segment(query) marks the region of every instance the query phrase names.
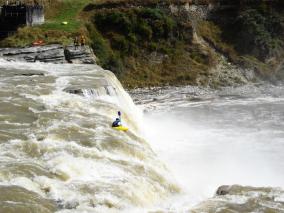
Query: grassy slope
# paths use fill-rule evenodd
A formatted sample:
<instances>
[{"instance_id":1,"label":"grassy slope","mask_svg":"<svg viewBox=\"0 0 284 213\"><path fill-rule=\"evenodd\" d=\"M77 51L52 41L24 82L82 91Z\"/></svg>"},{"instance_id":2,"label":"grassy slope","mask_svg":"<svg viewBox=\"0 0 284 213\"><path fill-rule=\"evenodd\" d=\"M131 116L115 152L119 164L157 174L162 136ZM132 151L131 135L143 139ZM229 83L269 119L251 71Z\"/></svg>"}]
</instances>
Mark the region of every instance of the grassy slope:
<instances>
[{"instance_id":1,"label":"grassy slope","mask_svg":"<svg viewBox=\"0 0 284 213\"><path fill-rule=\"evenodd\" d=\"M44 39L46 44L53 43L58 43L66 45L72 43L74 35L85 33L85 29L83 20L81 20L79 16L84 6L91 2L91 0L54 0L50 5L46 2L45 9L45 15L46 23L38 27L27 27L19 28L18 32L14 35L0 42L0 46L11 47L22 47L31 45L32 42L38 39ZM68 23L66 26L61 23L66 20Z\"/></svg>"},{"instance_id":2,"label":"grassy slope","mask_svg":"<svg viewBox=\"0 0 284 213\"><path fill-rule=\"evenodd\" d=\"M81 29L84 23L78 18L79 14L86 5L92 1L90 0L63 0L63 1L52 3L52 5L48 6L47 7L47 19L45 24L40 27L41 29L46 30L55 30L69 32L73 33L78 31L78 29ZM63 20L68 22L68 24L66 25L62 25Z\"/></svg>"}]
</instances>

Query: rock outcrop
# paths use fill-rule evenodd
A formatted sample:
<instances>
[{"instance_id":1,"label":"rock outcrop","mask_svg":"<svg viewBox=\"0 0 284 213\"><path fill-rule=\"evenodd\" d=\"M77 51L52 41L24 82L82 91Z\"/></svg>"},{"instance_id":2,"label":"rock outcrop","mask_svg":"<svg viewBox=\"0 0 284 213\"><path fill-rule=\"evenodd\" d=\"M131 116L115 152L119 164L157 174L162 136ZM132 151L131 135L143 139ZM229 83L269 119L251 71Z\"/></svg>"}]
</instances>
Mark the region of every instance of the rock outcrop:
<instances>
[{"instance_id":1,"label":"rock outcrop","mask_svg":"<svg viewBox=\"0 0 284 213\"><path fill-rule=\"evenodd\" d=\"M87 64L96 64L96 57L93 52L89 46L85 46L74 48L76 47L70 46L65 47L57 44L52 45L38 46L34 47L20 48L0 48L0 57L9 61L37 62L36 61L48 63L55 63L59 64L64 63Z\"/></svg>"},{"instance_id":2,"label":"rock outcrop","mask_svg":"<svg viewBox=\"0 0 284 213\"><path fill-rule=\"evenodd\" d=\"M284 53L283 42L284 34L283 16L284 6L281 0L270 0L261 2L244 0L226 1L196 0L175 0L171 1L155 0L142 1L124 0L92 2L83 9L91 17L88 29L92 46L100 59L104 68L111 70L120 78L121 82L129 87L161 86L170 85L196 85L216 88L224 86L234 86L264 80L275 82L284 79L283 58Z\"/></svg>"},{"instance_id":3,"label":"rock outcrop","mask_svg":"<svg viewBox=\"0 0 284 213\"><path fill-rule=\"evenodd\" d=\"M223 185L219 187L216 192L216 195L224 195L228 194L231 188L231 186L229 185Z\"/></svg>"},{"instance_id":4,"label":"rock outcrop","mask_svg":"<svg viewBox=\"0 0 284 213\"><path fill-rule=\"evenodd\" d=\"M283 198L284 192L281 188L263 187L255 187L235 185L225 185L219 187L214 197L202 202L188 212L196 213L203 212L209 213L218 212L283 212L284 206Z\"/></svg>"},{"instance_id":5,"label":"rock outcrop","mask_svg":"<svg viewBox=\"0 0 284 213\"><path fill-rule=\"evenodd\" d=\"M76 48L72 46L68 46L68 47L64 49L65 58L69 63L80 64L96 64L96 57L93 52L91 48L89 46L79 47Z\"/></svg>"}]
</instances>

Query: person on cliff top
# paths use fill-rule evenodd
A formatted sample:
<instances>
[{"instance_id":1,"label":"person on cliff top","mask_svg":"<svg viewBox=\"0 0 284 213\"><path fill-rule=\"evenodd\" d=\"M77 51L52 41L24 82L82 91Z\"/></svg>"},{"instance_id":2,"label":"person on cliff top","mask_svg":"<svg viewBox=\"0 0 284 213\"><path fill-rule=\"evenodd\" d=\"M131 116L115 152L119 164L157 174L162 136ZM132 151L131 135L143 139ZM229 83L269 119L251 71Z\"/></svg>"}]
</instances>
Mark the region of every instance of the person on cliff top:
<instances>
[{"instance_id":1,"label":"person on cliff top","mask_svg":"<svg viewBox=\"0 0 284 213\"><path fill-rule=\"evenodd\" d=\"M76 50L79 45L79 40L78 36L75 36L74 41L73 40L75 49Z\"/></svg>"},{"instance_id":2,"label":"person on cliff top","mask_svg":"<svg viewBox=\"0 0 284 213\"><path fill-rule=\"evenodd\" d=\"M85 46L85 44L86 40L84 35L81 35L80 38L80 42L81 46Z\"/></svg>"}]
</instances>

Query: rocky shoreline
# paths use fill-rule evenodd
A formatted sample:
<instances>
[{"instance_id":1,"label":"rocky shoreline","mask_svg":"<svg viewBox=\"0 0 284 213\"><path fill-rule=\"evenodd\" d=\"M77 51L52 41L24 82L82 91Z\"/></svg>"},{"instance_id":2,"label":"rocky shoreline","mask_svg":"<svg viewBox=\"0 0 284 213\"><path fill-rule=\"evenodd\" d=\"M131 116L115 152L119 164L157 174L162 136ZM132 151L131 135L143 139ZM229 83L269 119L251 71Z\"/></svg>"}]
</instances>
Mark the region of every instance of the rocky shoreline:
<instances>
[{"instance_id":1,"label":"rocky shoreline","mask_svg":"<svg viewBox=\"0 0 284 213\"><path fill-rule=\"evenodd\" d=\"M57 44L51 44L53 45L36 46L32 47L18 48L0 48L0 58L4 59L8 61L35 62L40 61L38 62L51 63L60 64L64 63L83 64L97 64L97 59L91 48L88 46L83 46L77 47L71 46L65 46Z\"/></svg>"}]
</instances>

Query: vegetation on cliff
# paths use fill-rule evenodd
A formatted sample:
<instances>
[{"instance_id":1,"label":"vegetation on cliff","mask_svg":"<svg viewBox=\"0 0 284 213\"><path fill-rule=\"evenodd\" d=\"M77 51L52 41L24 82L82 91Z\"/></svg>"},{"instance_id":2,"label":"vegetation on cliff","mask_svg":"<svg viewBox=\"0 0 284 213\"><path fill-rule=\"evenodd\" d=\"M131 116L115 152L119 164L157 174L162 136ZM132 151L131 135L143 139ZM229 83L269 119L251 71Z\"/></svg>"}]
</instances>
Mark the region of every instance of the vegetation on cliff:
<instances>
[{"instance_id":1,"label":"vegetation on cliff","mask_svg":"<svg viewBox=\"0 0 284 213\"><path fill-rule=\"evenodd\" d=\"M152 1L142 3L148 6L133 7L128 6L121 8L121 5L117 7L113 7L113 2L93 5L88 5L85 9L91 13L91 22L88 26L93 49L97 54L100 59L103 66L112 70L117 74L123 83L129 87L138 86L148 86L172 84L196 84L196 80L199 75L208 75L209 68L214 64L215 60L210 51L204 52L198 44L192 43L193 37L193 30L192 23L188 20L188 16L178 17L173 15L166 9L162 7L153 7L148 5L154 3Z\"/></svg>"},{"instance_id":2,"label":"vegetation on cliff","mask_svg":"<svg viewBox=\"0 0 284 213\"><path fill-rule=\"evenodd\" d=\"M111 70L119 77L123 84L129 87L175 84L193 84L215 86L210 79L214 74L210 71L220 62L220 55L224 55L231 63L240 67L253 70L266 78L279 69L284 53L284 24L283 2L277 0L273 1L227 1L224 7L215 5L215 9L209 13L207 8L207 18L200 18L195 10L190 10L184 3L195 3L189 0L148 0L144 1L124 0L101 0L94 3L90 0L57 0L50 4L46 4L46 23L39 27L27 27L19 29L18 33L2 41L2 46L27 46L37 39L43 39L48 43L71 44L75 35L84 34L103 67ZM203 10L208 1L199 1L199 8ZM68 25L62 25L62 21L67 21Z\"/></svg>"},{"instance_id":3,"label":"vegetation on cliff","mask_svg":"<svg viewBox=\"0 0 284 213\"><path fill-rule=\"evenodd\" d=\"M112 10L102 10L95 12L92 18L92 24L88 28L90 32L91 36L92 47L101 60L103 66L112 70L131 86L130 84L141 86L163 84L178 81L181 83L194 83L193 74L196 69L207 70L209 63L204 63L207 58L191 45L192 35L192 27L190 23L179 21L169 16L162 9L142 8L135 8L122 11L120 9ZM177 67L179 60L187 66L191 65L191 69L181 66ZM174 67L179 68L179 74L174 76L170 72L175 73ZM190 48L195 50L190 52L185 49ZM185 55L189 58L184 57Z\"/></svg>"},{"instance_id":4,"label":"vegetation on cliff","mask_svg":"<svg viewBox=\"0 0 284 213\"><path fill-rule=\"evenodd\" d=\"M241 6L237 5L233 8L225 10L217 10L212 13L212 21L204 23L199 27L203 28L200 31L202 36L214 46L218 50L224 54L234 63L240 66L253 69L264 77L270 77L282 62L282 59L284 55L284 7L283 2L273 1L265 3L264 1L259 1L253 4L246 4Z\"/></svg>"}]
</instances>

